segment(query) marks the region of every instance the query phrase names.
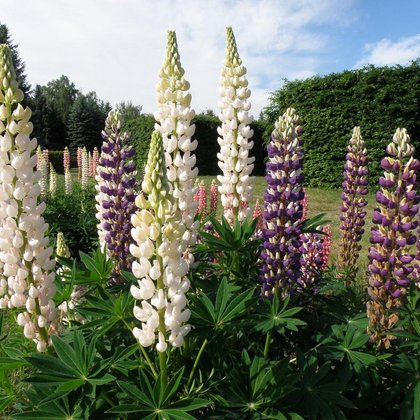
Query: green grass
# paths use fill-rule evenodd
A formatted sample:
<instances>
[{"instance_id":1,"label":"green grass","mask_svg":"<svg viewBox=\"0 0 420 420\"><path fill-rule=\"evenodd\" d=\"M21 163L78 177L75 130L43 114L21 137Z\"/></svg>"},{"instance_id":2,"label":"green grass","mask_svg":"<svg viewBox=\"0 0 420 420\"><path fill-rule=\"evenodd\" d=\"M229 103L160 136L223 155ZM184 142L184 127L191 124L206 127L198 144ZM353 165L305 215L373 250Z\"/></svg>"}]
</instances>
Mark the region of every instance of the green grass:
<instances>
[{"instance_id":1,"label":"green grass","mask_svg":"<svg viewBox=\"0 0 420 420\"><path fill-rule=\"evenodd\" d=\"M322 213L326 214L325 218L330 221L332 232L332 250L329 262L330 265L335 263L338 257L339 231L339 208L341 204L341 190L335 190L315 188L306 188L308 199L309 217ZM361 242L362 248L358 263L359 271L359 277L363 278L367 269L368 261L367 257L369 244L370 232L372 225L372 218L375 201L374 193L369 193L366 197L368 201L365 231ZM258 198L262 201L266 184L264 177L256 177L254 193L254 201ZM205 182L206 186L210 186L211 180L215 177L208 176L204 176L199 179Z\"/></svg>"}]
</instances>

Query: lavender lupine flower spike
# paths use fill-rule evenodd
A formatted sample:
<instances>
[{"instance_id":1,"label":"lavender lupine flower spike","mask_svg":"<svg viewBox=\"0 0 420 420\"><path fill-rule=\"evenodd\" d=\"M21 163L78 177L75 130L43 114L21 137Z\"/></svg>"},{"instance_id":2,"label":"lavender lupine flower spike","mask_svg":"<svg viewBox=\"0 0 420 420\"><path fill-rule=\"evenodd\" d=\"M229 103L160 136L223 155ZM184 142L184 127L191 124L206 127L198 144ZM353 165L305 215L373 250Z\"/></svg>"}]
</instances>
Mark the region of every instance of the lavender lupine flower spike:
<instances>
[{"instance_id":1,"label":"lavender lupine flower spike","mask_svg":"<svg viewBox=\"0 0 420 420\"><path fill-rule=\"evenodd\" d=\"M368 161L365 144L360 133L360 127L354 127L353 134L347 148L346 163L344 164L342 201L340 219L340 228L341 232L339 265L342 269L346 267L355 270L361 247L360 241L364 232L363 227L365 223L364 219L366 215L364 208L367 204L367 200L364 197L368 192L367 186L368 182L367 177L368 173L368 169L367 165Z\"/></svg>"},{"instance_id":2,"label":"lavender lupine flower spike","mask_svg":"<svg viewBox=\"0 0 420 420\"><path fill-rule=\"evenodd\" d=\"M96 176L96 200L97 218L99 222L97 226L101 248L106 248L108 256L114 261L114 281L121 282L121 271L131 269L132 256L129 251L129 246L133 241L130 234L132 226L131 217L135 210L135 195L134 188L136 183L135 178L136 173L134 164L131 159L136 151L130 146L124 148L122 144L128 136L121 132L121 117L118 111L111 111L106 120L105 128L102 134L104 140Z\"/></svg>"},{"instance_id":3,"label":"lavender lupine flower spike","mask_svg":"<svg viewBox=\"0 0 420 420\"><path fill-rule=\"evenodd\" d=\"M374 227L371 232L371 241L372 245L369 250L368 285L368 292L370 300L367 304L367 311L371 333L371 341L376 343L378 347L389 348L392 336L386 332L392 329L398 319L398 314L394 311L402 304L408 287L413 279L412 272L414 268L411 264L415 256L410 253L410 247L416 243L416 236L414 232L418 225L416 217L418 213L420 198L416 190L416 173L420 168L420 161L413 158L414 149L407 134L405 129L397 129L392 141L387 147L387 153L391 156L382 159L381 165L384 170L384 176L379 178L380 190L375 194L378 206L375 210L373 219Z\"/></svg>"},{"instance_id":4,"label":"lavender lupine flower spike","mask_svg":"<svg viewBox=\"0 0 420 420\"><path fill-rule=\"evenodd\" d=\"M23 94L18 85L12 62L12 55L7 45L0 45L0 267L0 308L18 308L22 311L17 315L17 322L23 329L25 337L34 341L38 351L45 351L50 342L50 333L54 329L55 307L53 300L56 289L54 283L54 261L51 257L53 251L45 234L48 228L42 216L46 203L37 203L41 190L39 183L40 172L35 170L37 158L35 152L37 145L36 139L30 139L33 127L30 121L31 109L22 107Z\"/></svg>"},{"instance_id":5,"label":"lavender lupine flower spike","mask_svg":"<svg viewBox=\"0 0 420 420\"><path fill-rule=\"evenodd\" d=\"M159 352L165 352L168 342L176 348L183 344L185 335L190 331L190 325L186 324L190 316L190 311L186 308L187 300L185 294L191 286L186 276L189 270L189 264L182 256L183 249L179 245L184 235L187 230L181 213L170 192L170 188L167 178L162 138L159 132L155 131L152 136L142 188L143 192L147 197L141 194L136 198L136 205L140 209L132 218L133 226L132 235L136 243L130 246L130 251L136 259L133 263L133 273L138 279L137 285L131 286L130 292L138 302L133 311L135 316L141 323L141 328L135 327L132 332L142 346L149 347L157 341L156 348Z\"/></svg>"},{"instance_id":6,"label":"lavender lupine flower spike","mask_svg":"<svg viewBox=\"0 0 420 420\"><path fill-rule=\"evenodd\" d=\"M255 158L248 155L253 146L253 141L249 141L254 132L249 125L254 119L248 114L251 106L249 99L251 93L248 87L248 82L245 76L247 71L243 65L238 53L236 43L232 29L230 26L227 30L227 42L225 63L222 71L220 93L221 97L219 103L221 110L219 117L222 123L218 130L219 135L218 142L221 148L218 154L219 166L224 174L217 176L220 183L219 190L224 211L224 215L231 223L236 217L241 221L252 213L249 204L252 198L254 182L254 177L250 176L254 167L253 163Z\"/></svg>"},{"instance_id":7,"label":"lavender lupine flower spike","mask_svg":"<svg viewBox=\"0 0 420 420\"><path fill-rule=\"evenodd\" d=\"M303 190L302 186L303 178L302 170L303 160L303 143L301 137L302 130L299 124L299 118L294 109L290 108L276 122L271 141L267 148L268 154L268 159L266 167L266 176L267 186L264 196L264 225L263 229L264 247L262 254L263 266L260 277L263 283L263 295L270 296L280 288L287 292L294 287L299 275L301 254L300 247Z\"/></svg>"}]
</instances>

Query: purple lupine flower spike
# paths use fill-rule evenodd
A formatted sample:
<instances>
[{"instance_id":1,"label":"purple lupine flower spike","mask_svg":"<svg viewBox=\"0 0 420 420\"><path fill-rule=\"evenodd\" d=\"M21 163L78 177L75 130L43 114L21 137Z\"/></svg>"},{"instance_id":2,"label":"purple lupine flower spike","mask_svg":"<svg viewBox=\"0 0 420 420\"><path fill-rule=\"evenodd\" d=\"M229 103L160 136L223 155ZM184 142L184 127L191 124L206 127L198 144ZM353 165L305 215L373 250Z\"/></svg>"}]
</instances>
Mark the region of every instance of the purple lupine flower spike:
<instances>
[{"instance_id":1,"label":"purple lupine flower spike","mask_svg":"<svg viewBox=\"0 0 420 420\"><path fill-rule=\"evenodd\" d=\"M131 217L135 210L135 193L134 189L136 184L135 178L136 170L133 162L134 150L130 146L124 148L123 143L126 139L126 134L121 132L121 125L120 114L116 111L111 111L108 115L105 129L102 133L104 141L102 147L96 178L97 183L96 187L97 215L99 222L97 226L101 249L106 248L107 254L114 262L113 282L122 282L121 274L122 270L130 270L133 258L129 251L129 246L133 241L130 233L132 228Z\"/></svg>"},{"instance_id":2,"label":"purple lupine flower spike","mask_svg":"<svg viewBox=\"0 0 420 420\"><path fill-rule=\"evenodd\" d=\"M260 276L262 283L263 294L270 297L280 289L286 293L295 287L299 275L301 254L300 248L303 190L302 186L303 178L302 170L303 160L303 143L301 137L302 130L299 124L299 118L294 109L290 108L276 122L271 141L267 148L268 154L268 159L266 167L266 176L267 186L264 196L264 224L263 228L264 248L262 252L263 266Z\"/></svg>"},{"instance_id":3,"label":"purple lupine flower spike","mask_svg":"<svg viewBox=\"0 0 420 420\"><path fill-rule=\"evenodd\" d=\"M387 152L390 156L383 159L380 164L384 170L384 176L379 179L380 189L376 195L378 206L374 213L373 221L375 225L371 233L371 241L372 245L369 250L368 285L368 292L370 300L367 304L367 310L372 341L380 348L389 348L392 337L389 333L399 318L395 310L403 304L406 292L414 278L412 261L416 258L410 251L410 246L416 244L416 236L414 231L418 226L417 214L419 208L420 196L416 191L416 173L420 168L420 161L413 158L414 149L407 134L405 129L397 129L392 141L387 147Z\"/></svg>"},{"instance_id":4,"label":"purple lupine flower spike","mask_svg":"<svg viewBox=\"0 0 420 420\"><path fill-rule=\"evenodd\" d=\"M353 133L347 148L346 162L344 166L343 181L342 204L340 208L340 227L341 235L339 256L339 268L350 268L354 273L361 248L360 242L364 232L364 228L366 212L363 208L367 205L367 201L364 197L368 191L367 187L368 181L367 179L368 171L367 165L368 161L366 148L358 127L354 127Z\"/></svg>"}]
</instances>

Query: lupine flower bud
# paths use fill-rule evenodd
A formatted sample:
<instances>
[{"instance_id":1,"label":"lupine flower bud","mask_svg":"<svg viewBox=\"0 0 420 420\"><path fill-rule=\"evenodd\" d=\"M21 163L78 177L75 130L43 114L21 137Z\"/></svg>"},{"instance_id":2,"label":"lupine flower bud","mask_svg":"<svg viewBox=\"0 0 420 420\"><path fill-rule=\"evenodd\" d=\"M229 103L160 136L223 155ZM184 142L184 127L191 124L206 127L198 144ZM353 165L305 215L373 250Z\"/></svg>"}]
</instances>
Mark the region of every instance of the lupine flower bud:
<instances>
[{"instance_id":1,"label":"lupine flower bud","mask_svg":"<svg viewBox=\"0 0 420 420\"><path fill-rule=\"evenodd\" d=\"M52 197L54 197L56 193L57 189L57 179L56 172L51 162L50 165L50 174L49 191Z\"/></svg>"},{"instance_id":2,"label":"lupine flower bud","mask_svg":"<svg viewBox=\"0 0 420 420\"><path fill-rule=\"evenodd\" d=\"M375 226L371 230L371 246L369 250L368 285L368 292L370 300L367 304L367 311L372 342L376 343L378 347L388 348L393 337L389 333L399 318L395 310L403 304L406 292L413 280L413 269L412 262L415 256L410 253L410 247L416 243L416 236L413 231L418 227L417 215L420 201L420 197L416 189L416 173L420 168L420 161L412 157L414 150L405 129L397 129L392 142L387 147L387 151L391 156L382 159L381 165L384 170L384 177L380 178L379 182L381 189L375 194L378 205L374 212L373 222Z\"/></svg>"},{"instance_id":3,"label":"lupine flower bud","mask_svg":"<svg viewBox=\"0 0 420 420\"><path fill-rule=\"evenodd\" d=\"M123 147L123 143L127 138L126 133L121 133L121 114L117 111L111 111L108 115L102 136L104 140L101 151L101 155L97 171L96 179L97 183L96 187L96 206L97 212L96 216L99 221L97 225L101 249L106 248L107 255L114 261L114 271L113 276L114 282L122 282L121 272L131 270L132 257L128 249L133 242L130 233L132 228L131 217L135 211L135 190L136 184L135 177L136 173L135 166L132 159L135 152L132 147Z\"/></svg>"},{"instance_id":4,"label":"lupine flower bud","mask_svg":"<svg viewBox=\"0 0 420 420\"><path fill-rule=\"evenodd\" d=\"M198 203L193 200L195 191L194 182L198 174L198 168L195 167L196 159L194 152L197 147L197 141L192 139L195 129L195 125L190 123L195 114L191 106L191 96L188 92L190 85L184 76L185 72L181 64L175 31L168 31L166 55L160 74L156 90L156 96L158 108L154 115L157 122L155 127L162 135L166 163L168 184L174 200L174 204L181 213L184 225L186 230L180 241L179 245L184 263L188 265L194 261L189 248L197 242L197 231L199 224L195 219Z\"/></svg>"},{"instance_id":5,"label":"lupine flower bud","mask_svg":"<svg viewBox=\"0 0 420 420\"><path fill-rule=\"evenodd\" d=\"M60 312L60 318L61 322L66 323L73 319L81 323L87 322L79 313L70 313L74 308L82 303L85 299L84 297L87 291L86 286L78 286L74 286L73 290L70 296L70 301L63 301L57 308ZM58 257L70 258L71 256L69 249L65 241L64 236L62 232L57 232L56 249L56 261ZM70 270L65 267L61 267L57 270L57 274L60 274L64 272Z\"/></svg>"},{"instance_id":6,"label":"lupine flower bud","mask_svg":"<svg viewBox=\"0 0 420 420\"><path fill-rule=\"evenodd\" d=\"M56 247L56 256L60 257L69 258L71 257L69 249L66 243L65 242L64 236L62 232L58 232L57 234Z\"/></svg>"},{"instance_id":7,"label":"lupine flower bud","mask_svg":"<svg viewBox=\"0 0 420 420\"><path fill-rule=\"evenodd\" d=\"M81 187L83 190L87 189L88 183L89 172L89 168L88 153L85 147L82 149L81 158Z\"/></svg>"},{"instance_id":8,"label":"lupine flower bud","mask_svg":"<svg viewBox=\"0 0 420 420\"><path fill-rule=\"evenodd\" d=\"M343 268L347 267L354 271L361 248L360 242L364 231L363 227L365 223L364 219L366 215L365 207L368 201L364 198L368 191L367 187L368 183L367 177L368 173L368 169L367 165L368 161L366 148L359 127L354 127L353 133L347 148L346 162L344 166L342 202L340 209L340 226L341 236L339 252L339 267Z\"/></svg>"},{"instance_id":9,"label":"lupine flower bud","mask_svg":"<svg viewBox=\"0 0 420 420\"><path fill-rule=\"evenodd\" d=\"M217 212L218 202L218 189L217 185L216 180L213 179L211 183L210 190L210 213L214 214Z\"/></svg>"},{"instance_id":10,"label":"lupine flower bud","mask_svg":"<svg viewBox=\"0 0 420 420\"><path fill-rule=\"evenodd\" d=\"M327 224L322 229L324 233L324 235L322 235L322 257L323 263L321 269L324 270L327 266L330 254L331 254L332 242L332 235L331 226Z\"/></svg>"},{"instance_id":11,"label":"lupine flower bud","mask_svg":"<svg viewBox=\"0 0 420 420\"><path fill-rule=\"evenodd\" d=\"M133 226L132 235L136 243L129 248L136 261L133 262L132 269L133 273L138 279L137 285L133 285L129 291L138 302L133 311L135 317L141 322L141 328L133 328L133 334L142 346L147 347L157 342L156 349L160 352L166 351L168 341L174 347L180 347L191 327L185 324L190 316L190 311L186 308L187 300L185 295L190 286L187 276L189 269L189 264L183 257L183 249L180 245L186 229L182 214L170 192L170 187L166 173L166 165L162 138L160 133L155 131L152 136L144 178L142 184L143 193L136 198L136 204L140 209L132 218Z\"/></svg>"},{"instance_id":12,"label":"lupine flower bud","mask_svg":"<svg viewBox=\"0 0 420 420\"><path fill-rule=\"evenodd\" d=\"M7 45L0 45L0 133L0 259L2 267L0 274L0 309L20 307L22 311L18 316L18 324L23 327L24 336L35 341L38 351L44 351L50 343L49 331L54 328L52 324L55 319L55 306L53 300L55 292L52 249L48 247L48 239L44 235L48 228L42 216L45 206L44 202L38 205L37 201L40 194L39 173L35 171L37 158L35 152L37 145L36 139L29 139L33 126L29 121L31 114L30 108L22 108L23 93L18 87L10 50Z\"/></svg>"},{"instance_id":13,"label":"lupine flower bud","mask_svg":"<svg viewBox=\"0 0 420 420\"><path fill-rule=\"evenodd\" d=\"M241 221L252 214L249 205L252 198L254 182L254 177L250 176L254 166L254 157L248 156L254 144L250 140L254 131L248 126L254 119L248 114L251 106L249 99L251 94L246 77L246 68L242 65L242 61L239 56L232 28L227 27L227 36L226 57L220 80L220 99L219 106L222 110L219 114L221 125L218 129L220 150L218 154L219 166L223 173L217 177L220 183L219 190L225 218L232 223L236 217Z\"/></svg>"},{"instance_id":14,"label":"lupine flower bud","mask_svg":"<svg viewBox=\"0 0 420 420\"><path fill-rule=\"evenodd\" d=\"M263 284L262 293L267 296L271 296L280 289L287 293L291 289L295 288L299 274L301 257L300 244L303 190L302 186L303 180L302 168L303 162L303 142L301 138L302 129L299 124L299 118L294 109L290 108L276 122L270 143L267 148L268 156L266 167L266 176L267 186L264 196L264 226L263 230L264 248L262 252L263 266L260 278Z\"/></svg>"}]
</instances>

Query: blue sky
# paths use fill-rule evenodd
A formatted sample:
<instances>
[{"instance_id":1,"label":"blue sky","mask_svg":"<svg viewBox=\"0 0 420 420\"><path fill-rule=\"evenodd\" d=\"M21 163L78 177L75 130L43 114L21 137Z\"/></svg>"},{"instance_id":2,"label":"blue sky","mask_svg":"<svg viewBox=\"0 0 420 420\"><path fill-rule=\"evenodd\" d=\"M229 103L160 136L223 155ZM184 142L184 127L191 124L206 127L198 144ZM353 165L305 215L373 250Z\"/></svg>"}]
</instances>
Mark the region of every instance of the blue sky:
<instances>
[{"instance_id":1,"label":"blue sky","mask_svg":"<svg viewBox=\"0 0 420 420\"><path fill-rule=\"evenodd\" d=\"M197 112L207 109L217 112L218 82L225 52L225 26L233 26L240 54L247 69L254 115L258 115L267 102L268 93L280 87L284 78L293 79L357 68L367 64L382 65L406 64L420 56L420 1L410 0L133 0L29 0L20 3L15 0L0 0L1 22L7 24L25 62L29 81L32 85L46 83L65 74L84 92L96 91L99 97L114 105L123 100L131 100L134 104L142 105L145 112L153 112L155 108L155 86L164 56L167 30L176 30L182 63L191 86L193 105Z\"/></svg>"}]
</instances>

